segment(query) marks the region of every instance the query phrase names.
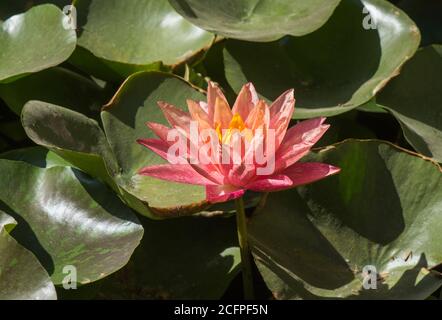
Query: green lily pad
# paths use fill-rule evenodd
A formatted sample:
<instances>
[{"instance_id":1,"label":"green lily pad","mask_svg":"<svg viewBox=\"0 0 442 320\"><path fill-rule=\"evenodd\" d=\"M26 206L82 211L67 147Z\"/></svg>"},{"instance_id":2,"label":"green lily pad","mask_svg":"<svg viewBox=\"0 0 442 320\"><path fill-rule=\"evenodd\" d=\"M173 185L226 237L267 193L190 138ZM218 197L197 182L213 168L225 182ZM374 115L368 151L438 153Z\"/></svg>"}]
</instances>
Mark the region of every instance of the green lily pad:
<instances>
[{"instance_id":1,"label":"green lily pad","mask_svg":"<svg viewBox=\"0 0 442 320\"><path fill-rule=\"evenodd\" d=\"M376 98L374 98L372 99L366 103L358 107L357 110L365 112L376 113L388 113L388 111L387 111L376 103Z\"/></svg>"},{"instance_id":2,"label":"green lily pad","mask_svg":"<svg viewBox=\"0 0 442 320\"><path fill-rule=\"evenodd\" d=\"M205 201L205 191L204 187L175 183L138 175L140 168L166 162L151 151L137 143L137 139L156 137L146 126L146 121L167 124L166 119L157 104L158 101L164 101L186 110L186 99L205 100L205 96L182 79L169 74L154 72L145 72L131 76L122 86L109 104L102 113L102 117L105 133L114 154L121 169L121 174L117 181L126 190L155 209L160 216L166 216L191 212L198 212L208 205Z\"/></svg>"},{"instance_id":3,"label":"green lily pad","mask_svg":"<svg viewBox=\"0 0 442 320\"><path fill-rule=\"evenodd\" d=\"M311 155L308 160L330 163L343 169L340 174L311 185L270 195L263 210L251 220L250 239L259 269L268 287L277 299L307 299L330 298L371 299L425 299L442 285L442 274L430 269L442 263L442 175L440 167L436 164L384 142L350 140ZM377 276L371 284L376 285L376 289L366 289L363 284L365 279L362 273L367 266L375 267Z\"/></svg>"},{"instance_id":4,"label":"green lily pad","mask_svg":"<svg viewBox=\"0 0 442 320\"><path fill-rule=\"evenodd\" d=\"M193 25L176 13L166 0L132 0L130 9L125 2L114 0L77 0L75 4L78 16L78 25L80 32L78 43L84 50L77 51L76 55L80 55L81 59L74 56L72 62L82 68L93 74L97 72L103 74L108 69L115 74L125 77L137 71L146 70L157 70L161 68L160 61L169 67L184 62L203 49L209 47L214 39L213 35ZM97 67L94 62L97 58L101 60L101 64ZM86 57L90 58L88 62L80 61Z\"/></svg>"},{"instance_id":5,"label":"green lily pad","mask_svg":"<svg viewBox=\"0 0 442 320\"><path fill-rule=\"evenodd\" d=\"M143 120L165 122L164 116L156 104L151 102L156 93L150 93L148 87L154 88L158 81L170 80L172 85L169 92L178 92L178 96L185 101L187 97L205 98L203 95L178 78L166 74L156 73L152 76L148 75L148 82L153 81L145 88L146 78L142 76L141 82L128 80L121 90L124 108L112 105L107 107L109 111L104 111L102 117L106 132L106 136L96 121L74 111L55 105L38 101L30 101L24 106L22 114L22 123L28 136L36 143L53 151L74 166L106 183L118 194L123 198L126 204L141 214L153 218L192 214L209 207L205 200L205 191L203 187L199 187L166 182L156 179L138 176L138 172L142 167L156 163L159 158L147 149L139 145L135 140L152 134L144 124ZM150 109L137 111L140 95L146 98L146 105ZM137 123L135 128L126 127L125 121L133 121ZM127 84L132 89L132 83L136 83L134 90L126 90ZM120 99L120 91L111 103ZM178 100L171 98L173 102ZM177 87L172 86L178 83Z\"/></svg>"},{"instance_id":6,"label":"green lily pad","mask_svg":"<svg viewBox=\"0 0 442 320\"><path fill-rule=\"evenodd\" d=\"M96 121L84 115L62 107L39 101L30 101L24 106L22 114L22 123L28 136L36 143L51 150L67 161L73 166L104 182L123 198L127 205L141 214L148 216L153 216L146 205L126 191L120 188L115 180L120 170L103 131Z\"/></svg>"},{"instance_id":7,"label":"green lily pad","mask_svg":"<svg viewBox=\"0 0 442 320\"><path fill-rule=\"evenodd\" d=\"M100 110L106 99L106 96L103 89L92 80L66 69L57 67L39 72L7 84L0 84L0 96L15 113L20 115L23 107L28 101L37 100L63 106L70 109L84 114L90 117L98 118Z\"/></svg>"},{"instance_id":8,"label":"green lily pad","mask_svg":"<svg viewBox=\"0 0 442 320\"><path fill-rule=\"evenodd\" d=\"M350 138L357 139L372 139L376 138L376 134L367 126L361 125L359 118L360 114L357 110L352 110L352 111L327 119L327 123L330 127L325 134L318 143L315 144L315 148L322 147L334 144Z\"/></svg>"},{"instance_id":9,"label":"green lily pad","mask_svg":"<svg viewBox=\"0 0 442 320\"><path fill-rule=\"evenodd\" d=\"M104 185L74 168L58 166L47 168L41 168L24 162L0 159L0 209L18 221L18 225L11 234L21 245L33 252L50 275L55 285L62 284L66 276L65 267L72 266L76 268L78 284L89 283L103 278L123 267L127 262L142 238L143 229L133 212L128 208Z\"/></svg>"},{"instance_id":10,"label":"green lily pad","mask_svg":"<svg viewBox=\"0 0 442 320\"><path fill-rule=\"evenodd\" d=\"M3 22L0 22L0 82L9 82L19 77L58 65L69 58L76 46L76 34L75 30L66 27L65 21L69 18L58 8L52 4L48 4L34 7L25 13L13 16Z\"/></svg>"},{"instance_id":11,"label":"green lily pad","mask_svg":"<svg viewBox=\"0 0 442 320\"><path fill-rule=\"evenodd\" d=\"M39 145L49 148L74 165L89 174L97 177L111 186L114 185L112 177L118 170L115 160L105 136L98 123L82 114L62 107L44 102L36 101L30 101L24 106L22 114L22 124L29 138Z\"/></svg>"},{"instance_id":12,"label":"green lily pad","mask_svg":"<svg viewBox=\"0 0 442 320\"><path fill-rule=\"evenodd\" d=\"M20 149L15 149L11 151L0 154L0 159L12 160L17 161L25 162L32 165L42 168L50 168L58 166L64 166L62 167L70 166L71 164L56 154L57 153L52 152L45 148L37 146L38 147L32 147Z\"/></svg>"},{"instance_id":13,"label":"green lily pad","mask_svg":"<svg viewBox=\"0 0 442 320\"><path fill-rule=\"evenodd\" d=\"M159 221L154 221L145 218L141 219L146 235L125 268L103 281L97 297L101 299L220 299L230 283L239 272L240 256L237 240L235 222L235 218L208 218L186 217ZM197 234L193 230L206 230Z\"/></svg>"},{"instance_id":14,"label":"green lily pad","mask_svg":"<svg viewBox=\"0 0 442 320\"><path fill-rule=\"evenodd\" d=\"M14 219L0 210L0 300L53 300L57 299L55 288L48 274L35 256L29 251L16 242L9 233L16 224Z\"/></svg>"},{"instance_id":15,"label":"green lily pad","mask_svg":"<svg viewBox=\"0 0 442 320\"><path fill-rule=\"evenodd\" d=\"M298 0L244 0L228 1L206 0L169 0L172 6L182 15L192 23L208 31L230 38L252 41L271 41L276 40L286 35L301 36L316 30L324 24L332 14L340 0L312 0L308 1Z\"/></svg>"},{"instance_id":16,"label":"green lily pad","mask_svg":"<svg viewBox=\"0 0 442 320\"><path fill-rule=\"evenodd\" d=\"M442 45L435 45L419 50L415 56L405 65L399 76L391 81L381 93L377 96L376 103L388 110L395 116L400 123L403 129L405 137L412 146L419 152L442 163L442 58Z\"/></svg>"},{"instance_id":17,"label":"green lily pad","mask_svg":"<svg viewBox=\"0 0 442 320\"><path fill-rule=\"evenodd\" d=\"M294 115L295 118L307 118L319 116L331 116L343 113L367 102L394 76L398 74L400 68L415 52L419 45L420 35L416 25L402 11L385 0L348 0L342 1L326 24L317 31L302 37L287 37L277 42L265 43L253 43L234 40L228 40L225 45L224 56L226 78L233 89L238 92L244 83L250 81L254 83L259 93L268 100L273 100L289 88L295 88L298 108Z\"/></svg>"}]
</instances>

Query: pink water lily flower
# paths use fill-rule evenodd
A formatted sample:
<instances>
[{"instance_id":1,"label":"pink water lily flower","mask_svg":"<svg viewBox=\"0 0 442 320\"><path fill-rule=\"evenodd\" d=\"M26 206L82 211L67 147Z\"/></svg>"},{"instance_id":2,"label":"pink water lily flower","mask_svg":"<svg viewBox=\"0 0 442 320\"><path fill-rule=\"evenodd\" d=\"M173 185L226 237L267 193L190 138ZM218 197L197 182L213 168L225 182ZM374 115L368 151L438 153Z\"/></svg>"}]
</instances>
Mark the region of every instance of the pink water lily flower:
<instances>
[{"instance_id":1,"label":"pink water lily flower","mask_svg":"<svg viewBox=\"0 0 442 320\"><path fill-rule=\"evenodd\" d=\"M139 174L165 180L182 183L206 186L206 200L212 203L223 202L241 197L246 191L269 192L282 190L314 182L331 175L338 173L340 169L329 164L298 162L324 134L330 125L324 124L325 118L317 118L303 121L288 129L295 103L293 89L285 92L269 106L265 101L259 99L254 87L251 83L244 85L232 109L218 86L210 81L208 88L207 102L187 101L189 113L164 102L158 103L172 129L156 122L146 124L160 139L141 139L137 141L168 161L168 164L149 166L140 170ZM171 130L179 133L188 149L201 150L209 144L221 150L235 146L241 146L238 152L227 153L230 161L226 162L225 155L221 160L221 155L215 153L212 149L207 152L203 161L195 161L195 155L188 151L180 155L180 162L171 161L170 151L176 140L170 142ZM209 130L215 134L192 138L191 123L197 123L197 133ZM254 156L260 146L263 150L262 155L266 161L257 161ZM265 167L269 167L272 171L266 172ZM270 167L270 161L274 162Z\"/></svg>"}]
</instances>

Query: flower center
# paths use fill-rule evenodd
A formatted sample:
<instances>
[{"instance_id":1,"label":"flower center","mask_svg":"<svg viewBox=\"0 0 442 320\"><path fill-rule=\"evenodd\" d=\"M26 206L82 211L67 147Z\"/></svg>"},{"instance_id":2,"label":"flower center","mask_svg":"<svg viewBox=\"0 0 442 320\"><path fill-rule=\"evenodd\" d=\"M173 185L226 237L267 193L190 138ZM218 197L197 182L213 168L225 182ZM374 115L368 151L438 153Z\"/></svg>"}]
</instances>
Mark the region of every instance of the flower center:
<instances>
[{"instance_id":1,"label":"flower center","mask_svg":"<svg viewBox=\"0 0 442 320\"><path fill-rule=\"evenodd\" d=\"M224 144L229 144L231 140L233 135L236 133L240 133L240 134L245 136L248 141L252 139L253 134L250 129L247 128L243 120L240 115L241 114L236 113L232 118L229 125L228 129L223 129L220 124L216 124L216 131L218 135L219 141Z\"/></svg>"}]
</instances>

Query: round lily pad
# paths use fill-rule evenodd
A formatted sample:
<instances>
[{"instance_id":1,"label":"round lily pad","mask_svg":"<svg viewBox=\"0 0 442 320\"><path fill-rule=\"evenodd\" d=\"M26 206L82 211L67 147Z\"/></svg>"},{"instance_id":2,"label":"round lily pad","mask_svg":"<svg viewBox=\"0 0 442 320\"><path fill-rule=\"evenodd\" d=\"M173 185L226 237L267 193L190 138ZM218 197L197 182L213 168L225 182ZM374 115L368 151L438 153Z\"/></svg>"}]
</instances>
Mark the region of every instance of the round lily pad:
<instances>
[{"instance_id":1,"label":"round lily pad","mask_svg":"<svg viewBox=\"0 0 442 320\"><path fill-rule=\"evenodd\" d=\"M226 78L233 89L238 93L244 83L251 81L264 98L272 101L289 88L294 88L297 101L297 109L294 114L294 118L307 118L321 116L332 116L346 112L370 100L393 77L398 74L401 67L417 50L420 40L419 31L413 21L400 10L388 2L379 0L347 0L340 3L333 15L325 25L313 33L300 37L286 37L279 41L268 43L254 43L235 40L228 40L225 44L224 59Z\"/></svg>"},{"instance_id":2,"label":"round lily pad","mask_svg":"<svg viewBox=\"0 0 442 320\"><path fill-rule=\"evenodd\" d=\"M411 154L388 143L377 141L365 141L349 140L311 155L308 160L330 163L343 169L340 174L304 187L270 195L263 210L250 221L250 238L256 262L266 283L277 299L322 299L331 298L368 299L425 299L442 285L441 273L431 269L442 263L442 237L440 231L442 227L442 173L438 165L415 154Z\"/></svg>"},{"instance_id":3,"label":"round lily pad","mask_svg":"<svg viewBox=\"0 0 442 320\"><path fill-rule=\"evenodd\" d=\"M194 24L202 28L226 37L251 41L269 41L276 40L286 35L302 36L311 32L322 26L332 14L340 0L311 0L307 1L299 0L239 0L229 1L207 0L169 0L172 6L182 15Z\"/></svg>"}]
</instances>

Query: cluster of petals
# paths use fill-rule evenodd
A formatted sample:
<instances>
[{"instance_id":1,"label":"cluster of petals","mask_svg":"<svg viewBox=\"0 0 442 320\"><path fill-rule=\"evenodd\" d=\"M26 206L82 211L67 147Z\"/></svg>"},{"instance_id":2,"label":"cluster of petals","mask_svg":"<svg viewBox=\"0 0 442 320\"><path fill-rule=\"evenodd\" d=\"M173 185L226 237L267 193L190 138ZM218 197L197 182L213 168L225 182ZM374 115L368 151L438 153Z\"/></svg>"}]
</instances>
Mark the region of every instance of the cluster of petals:
<instances>
[{"instance_id":1,"label":"cluster of petals","mask_svg":"<svg viewBox=\"0 0 442 320\"><path fill-rule=\"evenodd\" d=\"M233 152L228 156L235 157L235 161L216 161L220 159L212 156L200 162L196 161L189 152L183 155L181 162L150 166L141 169L138 174L175 182L205 186L207 201L214 203L228 201L242 196L246 190L261 192L279 191L314 182L339 172L339 168L324 163L308 162L299 162L330 127L325 123L325 118L317 118L303 121L289 128L289 124L295 107L294 90L287 90L269 106L265 101L261 100L251 83L244 85L232 109L220 89L215 83L209 82L206 102L187 100L189 113L165 102L157 102L171 127L156 123L146 123L159 139L139 139L138 142L170 162L170 150L175 141L169 141L171 130L178 131L186 139L186 143L197 149L207 145L207 135L202 139L190 139L191 123L197 123L198 130L211 130L215 133L209 144L217 144L221 150L239 143L242 147L239 155ZM273 161L271 173L262 169L268 167L268 163L253 161L255 152L259 145L265 153L271 150L272 154L267 154L268 161Z\"/></svg>"}]
</instances>

